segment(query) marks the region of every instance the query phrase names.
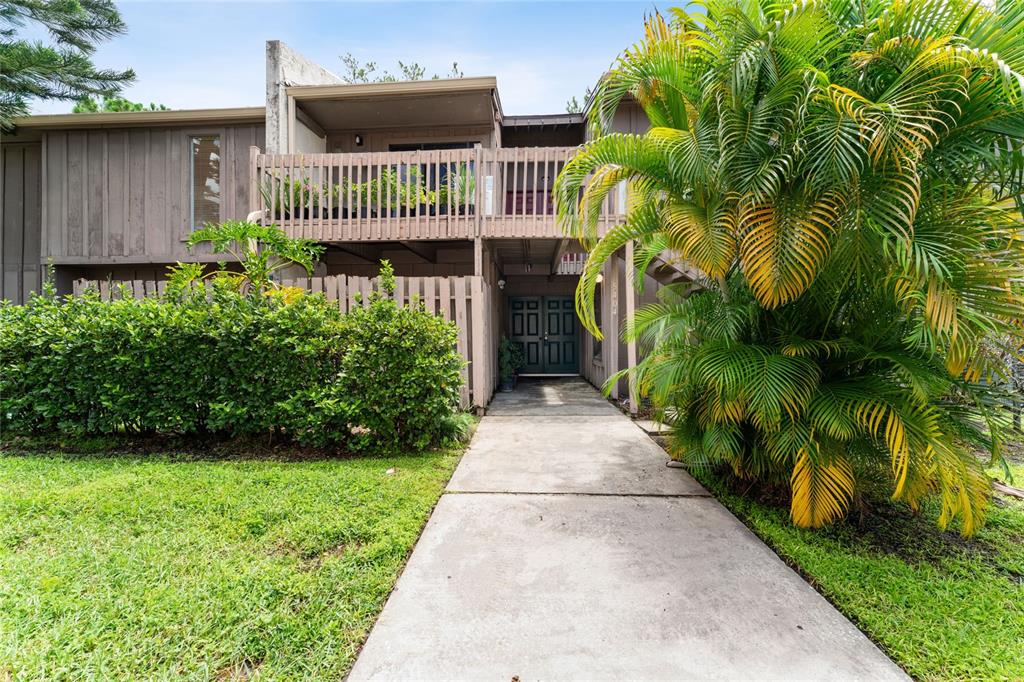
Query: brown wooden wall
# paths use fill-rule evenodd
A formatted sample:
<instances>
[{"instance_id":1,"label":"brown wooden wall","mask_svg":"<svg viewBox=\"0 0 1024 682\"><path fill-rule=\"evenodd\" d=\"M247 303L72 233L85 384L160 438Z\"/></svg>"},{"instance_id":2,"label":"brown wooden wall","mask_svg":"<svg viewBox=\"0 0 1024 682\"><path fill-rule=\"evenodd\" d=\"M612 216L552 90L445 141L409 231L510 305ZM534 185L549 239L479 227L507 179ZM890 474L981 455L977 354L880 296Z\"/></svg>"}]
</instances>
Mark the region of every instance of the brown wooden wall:
<instances>
[{"instance_id":1,"label":"brown wooden wall","mask_svg":"<svg viewBox=\"0 0 1024 682\"><path fill-rule=\"evenodd\" d=\"M494 128L486 126L444 126L439 127L404 128L400 129L344 130L329 130L327 136L327 150L331 153L382 152L389 151L389 145L394 144L434 143L447 142L479 142L485 149L498 146L495 140ZM360 134L363 138L363 146L355 146L355 134Z\"/></svg>"},{"instance_id":2,"label":"brown wooden wall","mask_svg":"<svg viewBox=\"0 0 1024 682\"><path fill-rule=\"evenodd\" d=\"M617 109L611 124L611 132L621 133L644 134L650 127L650 123L644 111L637 102L630 100L624 100ZM587 139L591 139L592 135L588 127L586 132Z\"/></svg>"},{"instance_id":3,"label":"brown wooden wall","mask_svg":"<svg viewBox=\"0 0 1024 682\"><path fill-rule=\"evenodd\" d=\"M83 131L49 131L43 136L42 258L52 257L56 263L113 262L165 262L190 256L183 242L190 230L189 165L189 136L197 134L221 134L221 220L244 218L249 211L248 188L249 147L264 143L264 125L244 125L161 128L110 129ZM193 256L208 253L196 250Z\"/></svg>"},{"instance_id":4,"label":"brown wooden wall","mask_svg":"<svg viewBox=\"0 0 1024 682\"><path fill-rule=\"evenodd\" d=\"M2 255L2 276L0 280L0 298L22 303L27 299L30 292L38 290L42 277L40 249L41 201L41 147L39 143L18 144L4 142L0 148L0 251Z\"/></svg>"}]
</instances>

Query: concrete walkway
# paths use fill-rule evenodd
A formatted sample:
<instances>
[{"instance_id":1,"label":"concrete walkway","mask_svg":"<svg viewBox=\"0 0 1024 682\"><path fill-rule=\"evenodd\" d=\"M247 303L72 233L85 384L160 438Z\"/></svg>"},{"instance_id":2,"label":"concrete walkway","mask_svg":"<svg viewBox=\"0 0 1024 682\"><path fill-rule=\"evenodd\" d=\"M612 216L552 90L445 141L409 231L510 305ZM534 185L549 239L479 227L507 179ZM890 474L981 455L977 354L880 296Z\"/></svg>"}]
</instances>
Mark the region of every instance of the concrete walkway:
<instances>
[{"instance_id":1,"label":"concrete walkway","mask_svg":"<svg viewBox=\"0 0 1024 682\"><path fill-rule=\"evenodd\" d=\"M683 471L665 467L666 455L647 435L580 379L525 383L514 393L497 395L440 501L350 675L349 680L501 680L772 679L894 680L907 678L870 641Z\"/></svg>"}]
</instances>

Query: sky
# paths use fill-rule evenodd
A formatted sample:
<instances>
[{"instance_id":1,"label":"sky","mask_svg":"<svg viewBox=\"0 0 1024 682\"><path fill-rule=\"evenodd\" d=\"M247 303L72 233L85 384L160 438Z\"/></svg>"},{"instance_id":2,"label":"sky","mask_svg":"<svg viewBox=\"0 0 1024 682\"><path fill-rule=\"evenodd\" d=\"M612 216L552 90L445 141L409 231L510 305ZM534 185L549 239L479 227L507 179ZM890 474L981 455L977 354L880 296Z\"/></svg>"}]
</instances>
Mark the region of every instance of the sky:
<instances>
[{"instance_id":1,"label":"sky","mask_svg":"<svg viewBox=\"0 0 1024 682\"><path fill-rule=\"evenodd\" d=\"M117 2L129 32L101 45L93 58L99 66L136 69L137 79L122 95L134 101L162 103L174 109L263 105L265 94L265 40L277 38L338 75L343 72L340 56L349 52L362 61L372 60L395 73L398 60L423 64L428 75L449 73L453 60L466 76L495 75L505 115L565 112L566 101L574 95L582 101L584 91L605 71L619 53L641 38L643 17L656 7L649 1L605 2L444 2L214 2L164 1ZM71 111L70 102L40 102L33 105L33 113L63 113Z\"/></svg>"}]
</instances>

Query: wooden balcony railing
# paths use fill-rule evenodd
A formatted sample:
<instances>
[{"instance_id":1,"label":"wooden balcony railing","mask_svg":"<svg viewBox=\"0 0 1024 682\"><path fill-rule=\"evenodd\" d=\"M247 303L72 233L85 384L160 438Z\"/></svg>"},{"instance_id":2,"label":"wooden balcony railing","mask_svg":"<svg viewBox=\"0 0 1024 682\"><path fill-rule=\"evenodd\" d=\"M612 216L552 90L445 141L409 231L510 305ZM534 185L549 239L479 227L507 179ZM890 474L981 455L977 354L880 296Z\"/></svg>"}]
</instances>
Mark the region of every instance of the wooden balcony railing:
<instances>
[{"instance_id":1,"label":"wooden balcony railing","mask_svg":"<svg viewBox=\"0 0 1024 682\"><path fill-rule=\"evenodd\" d=\"M284 227L289 234L328 242L469 239L479 236L503 238L555 238L564 236L555 218L552 190L555 178L576 149L572 148L547 148L469 149L323 154L266 155L254 147L251 151L251 204L271 221ZM625 205L621 188L617 188L607 199L601 228L620 222Z\"/></svg>"}]
</instances>

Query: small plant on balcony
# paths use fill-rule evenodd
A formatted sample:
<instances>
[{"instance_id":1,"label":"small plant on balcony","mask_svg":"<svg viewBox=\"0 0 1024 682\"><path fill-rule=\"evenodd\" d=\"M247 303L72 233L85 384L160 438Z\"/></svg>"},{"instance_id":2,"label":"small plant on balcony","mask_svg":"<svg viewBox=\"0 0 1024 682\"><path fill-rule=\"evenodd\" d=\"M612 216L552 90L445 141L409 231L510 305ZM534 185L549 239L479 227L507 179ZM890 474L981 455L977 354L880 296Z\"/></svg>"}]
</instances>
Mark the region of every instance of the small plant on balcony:
<instances>
[{"instance_id":1,"label":"small plant on balcony","mask_svg":"<svg viewBox=\"0 0 1024 682\"><path fill-rule=\"evenodd\" d=\"M299 179L292 179L286 176L268 175L261 185L260 191L266 206L275 220L289 219L300 216L307 219L320 216L320 204L321 186L304 176Z\"/></svg>"},{"instance_id":2,"label":"small plant on balcony","mask_svg":"<svg viewBox=\"0 0 1024 682\"><path fill-rule=\"evenodd\" d=\"M349 215L360 217L376 216L378 199L384 204L385 200L382 195L379 180L371 179L361 183L356 183L346 179L343 191L351 192L351 203L348 208Z\"/></svg>"},{"instance_id":3,"label":"small plant on balcony","mask_svg":"<svg viewBox=\"0 0 1024 682\"><path fill-rule=\"evenodd\" d=\"M356 183L347 178L332 187L333 194L336 199L336 204L345 206L345 216L356 215L363 217L378 215L378 210L395 215L405 216L417 211L421 215L425 215L430 205L436 200L436 194L425 187L425 183L419 181L419 167L412 166L405 169L405 179L397 169L382 168L379 177L373 178L361 183Z\"/></svg>"},{"instance_id":4,"label":"small plant on balcony","mask_svg":"<svg viewBox=\"0 0 1024 682\"><path fill-rule=\"evenodd\" d=\"M416 166L405 166L404 174L397 169L383 169L380 180L384 188L385 196L390 199L390 206L397 211L398 215L407 215L415 211L424 215L434 198L434 193L427 189L425 180L420 180L420 168Z\"/></svg>"},{"instance_id":5,"label":"small plant on balcony","mask_svg":"<svg viewBox=\"0 0 1024 682\"><path fill-rule=\"evenodd\" d=\"M351 184L346 178L342 178L341 182L337 184L333 184L329 183L325 186L323 195L326 199L330 196L329 203L330 208L328 216L328 207L324 205L321 209L324 216L335 219L339 218L348 218L350 213L349 208L346 204L348 196L348 188Z\"/></svg>"},{"instance_id":6,"label":"small plant on balcony","mask_svg":"<svg viewBox=\"0 0 1024 682\"><path fill-rule=\"evenodd\" d=\"M459 215L464 215L468 212L467 207L475 204L475 174L473 170L468 164L461 163L456 166L450 166L448 177L443 180L437 190L438 197L443 211L452 210Z\"/></svg>"}]
</instances>

